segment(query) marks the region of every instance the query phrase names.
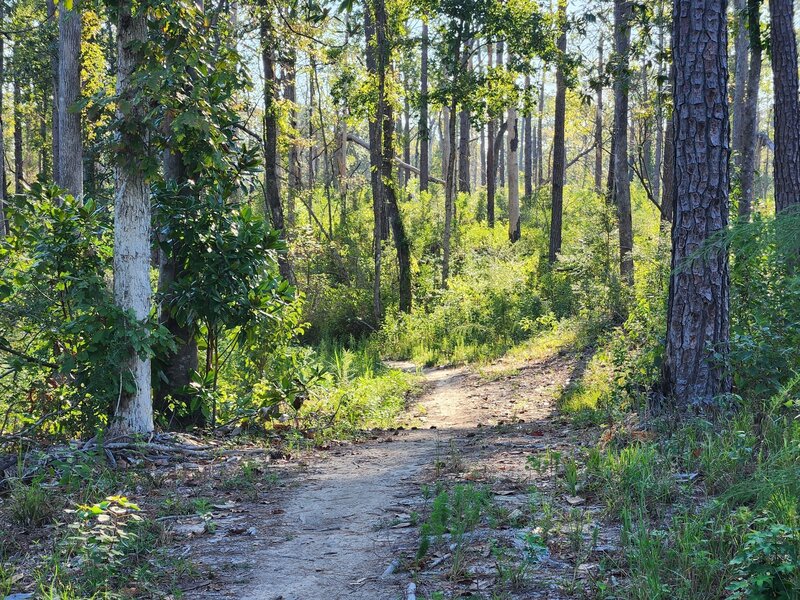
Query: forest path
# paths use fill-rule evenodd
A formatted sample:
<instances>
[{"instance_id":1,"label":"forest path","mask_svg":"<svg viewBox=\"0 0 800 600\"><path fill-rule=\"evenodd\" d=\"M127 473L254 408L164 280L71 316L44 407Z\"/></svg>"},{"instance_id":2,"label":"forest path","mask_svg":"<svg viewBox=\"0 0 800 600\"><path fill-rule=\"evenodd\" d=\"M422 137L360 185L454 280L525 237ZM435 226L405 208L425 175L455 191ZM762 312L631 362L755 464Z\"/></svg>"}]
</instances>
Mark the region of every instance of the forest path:
<instances>
[{"instance_id":1,"label":"forest path","mask_svg":"<svg viewBox=\"0 0 800 600\"><path fill-rule=\"evenodd\" d=\"M257 522L258 535L246 559L253 569L251 580L209 597L235 597L242 600L383 600L404 599L412 574L388 567L407 561L419 545L418 527L412 526L411 513L424 512L421 485L450 477L473 479L464 473L483 473L486 481L501 489L502 501L517 499L524 503L530 476L524 469L526 453L570 443L561 427L555 427L554 398L577 376L585 361L573 355L564 354L511 369L501 364L480 375L467 367L425 370L426 391L407 415L409 423L423 423L422 428L386 432L367 444L336 447L318 460L311 460L282 497ZM417 578L420 598L440 587L434 576L426 589L424 574ZM562 597L547 593L519 598Z\"/></svg>"}]
</instances>

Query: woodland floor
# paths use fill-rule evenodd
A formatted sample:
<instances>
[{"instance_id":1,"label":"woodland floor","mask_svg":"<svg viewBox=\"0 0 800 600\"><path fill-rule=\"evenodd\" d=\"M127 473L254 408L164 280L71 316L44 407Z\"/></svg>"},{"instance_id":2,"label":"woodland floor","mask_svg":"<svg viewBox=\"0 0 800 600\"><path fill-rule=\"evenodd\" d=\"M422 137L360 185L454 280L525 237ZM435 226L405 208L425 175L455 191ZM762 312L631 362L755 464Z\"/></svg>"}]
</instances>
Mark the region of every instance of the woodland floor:
<instances>
[{"instance_id":1,"label":"woodland floor","mask_svg":"<svg viewBox=\"0 0 800 600\"><path fill-rule=\"evenodd\" d=\"M584 498L569 495L561 486L558 473L526 468L528 457L552 451L568 457L597 440L598 430L577 429L557 413L554 401L582 373L587 357L566 353L522 365L497 364L479 372L465 367L425 370L426 389L406 415L407 426L381 433L366 443L337 445L305 455L301 460L273 462L269 469L278 473L279 482L255 501L242 503L217 519L215 534L192 536L184 552L210 577L182 587L187 597L253 600L407 599L409 583L415 582L417 598L427 598L435 592L444 592L444 597L527 598L567 598L584 596L604 551L614 551L616 532L600 525L588 550L585 540L600 520L600 510ZM452 569L454 547L446 542L432 545L424 560L414 561L420 538L418 525L430 511L431 499L423 494L424 485L468 483L490 489L493 504L506 519L494 520L491 527L484 522L466 536L463 568ZM503 577L497 566L496 547L521 557L523 540L537 518L530 501L532 489L546 495L556 507L557 516L543 553L518 577Z\"/></svg>"}]
</instances>

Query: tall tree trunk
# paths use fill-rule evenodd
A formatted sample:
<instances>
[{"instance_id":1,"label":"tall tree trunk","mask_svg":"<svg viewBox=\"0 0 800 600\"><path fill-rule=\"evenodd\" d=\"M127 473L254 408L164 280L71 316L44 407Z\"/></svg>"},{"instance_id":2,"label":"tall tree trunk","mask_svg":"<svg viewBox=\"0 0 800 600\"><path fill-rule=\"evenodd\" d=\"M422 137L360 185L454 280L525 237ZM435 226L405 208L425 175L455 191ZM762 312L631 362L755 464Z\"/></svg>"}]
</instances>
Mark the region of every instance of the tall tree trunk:
<instances>
[{"instance_id":1,"label":"tall tree trunk","mask_svg":"<svg viewBox=\"0 0 800 600\"><path fill-rule=\"evenodd\" d=\"M543 141L543 118L545 106L545 85L546 71L542 65L538 103L537 136L536 145L537 167L537 184L540 188L544 183L544 164Z\"/></svg>"},{"instance_id":2,"label":"tall tree trunk","mask_svg":"<svg viewBox=\"0 0 800 600\"><path fill-rule=\"evenodd\" d=\"M485 187L487 182L486 173L486 126L482 125L480 131L479 154L479 170L478 185Z\"/></svg>"},{"instance_id":3,"label":"tall tree trunk","mask_svg":"<svg viewBox=\"0 0 800 600\"><path fill-rule=\"evenodd\" d=\"M140 322L147 321L151 309L150 252L151 210L148 184L137 154L144 151L145 144L138 134L144 118L144 105L136 99L139 85L133 75L143 58L141 50L147 37L146 4L136 3L131 0L121 0L118 9L118 50L117 95L131 106L130 111L118 112L117 117L124 123L115 172L114 225L114 298L120 308L131 313ZM146 434L153 431L150 358L139 355L131 348L129 357L121 367L121 376L133 376L134 392L122 385L110 427L111 435ZM136 4L136 13L131 12Z\"/></svg>"},{"instance_id":4,"label":"tall tree trunk","mask_svg":"<svg viewBox=\"0 0 800 600\"><path fill-rule=\"evenodd\" d=\"M734 112L734 124L741 119L739 156L740 168L740 182L741 194L739 200L738 214L741 220L749 220L755 198L755 184L756 152L758 125L758 103L762 56L760 33L760 0L748 0L747 4L750 57L749 66L743 111L738 114Z\"/></svg>"},{"instance_id":5,"label":"tall tree trunk","mask_svg":"<svg viewBox=\"0 0 800 600\"><path fill-rule=\"evenodd\" d=\"M630 80L629 57L631 5L630 0L615 0L614 9L614 47L615 55L614 108L615 164L614 198L617 209L620 252L620 276L629 285L633 284L634 268L632 255L633 239L630 190L628 171L628 146L625 142L628 137L628 95Z\"/></svg>"},{"instance_id":6,"label":"tall tree trunk","mask_svg":"<svg viewBox=\"0 0 800 600\"><path fill-rule=\"evenodd\" d=\"M736 28L736 35L734 39L734 55L733 102L732 111L733 115L732 130L732 150L735 167L734 177L738 178L741 165L742 151L742 132L744 121L744 107L749 67L749 44L750 36L748 32L747 4L748 0L733 0L734 14L734 20Z\"/></svg>"},{"instance_id":7,"label":"tall tree trunk","mask_svg":"<svg viewBox=\"0 0 800 600\"><path fill-rule=\"evenodd\" d=\"M550 263L554 263L561 251L562 241L563 197L566 163L565 150L566 83L562 65L559 61L556 73L556 89L551 191L551 221L548 259ZM566 55L566 31L567 9L566 0L558 0L558 11L557 16L559 31L559 36L557 42L557 48L561 56Z\"/></svg>"},{"instance_id":8,"label":"tall tree trunk","mask_svg":"<svg viewBox=\"0 0 800 600\"><path fill-rule=\"evenodd\" d=\"M51 68L53 93L51 110L52 110L51 124L53 181L57 182L60 180L59 175L59 163L60 159L59 148L59 79L59 48L58 37L56 37L53 42L51 50ZM57 17L55 0L47 0L47 15L50 22L55 23Z\"/></svg>"},{"instance_id":9,"label":"tall tree trunk","mask_svg":"<svg viewBox=\"0 0 800 600\"><path fill-rule=\"evenodd\" d=\"M377 79L378 90L378 98L375 117L369 119L370 157L370 165L373 202L373 250L374 268L373 291L373 314L376 324L382 320L381 284L382 246L385 212L385 194L383 178L382 134L385 105L385 79L387 64L383 52L385 43L383 39L385 32L376 26L377 16L381 11L383 0L366 0L364 10L364 29L366 45L366 64L368 72Z\"/></svg>"},{"instance_id":10,"label":"tall tree trunk","mask_svg":"<svg viewBox=\"0 0 800 600\"><path fill-rule=\"evenodd\" d=\"M530 202L533 195L533 142L531 106L527 105L524 117L524 147L523 156L524 166L524 195L527 202ZM526 74L525 81L525 86L526 94L530 94L531 84L530 76Z\"/></svg>"},{"instance_id":11,"label":"tall tree trunk","mask_svg":"<svg viewBox=\"0 0 800 600\"><path fill-rule=\"evenodd\" d=\"M490 118L487 124L486 163L487 180L486 184L487 188L487 223L490 228L494 228L495 218L496 173L495 150L495 143L497 120L494 118ZM491 73L493 66L494 49L492 44L488 44L488 68Z\"/></svg>"},{"instance_id":12,"label":"tall tree trunk","mask_svg":"<svg viewBox=\"0 0 800 600\"><path fill-rule=\"evenodd\" d=\"M298 132L297 100L296 91L296 70L297 52L293 46L287 50L284 65L284 98L288 103L289 125L291 129L291 139L288 152L287 205L287 229L291 229L295 225L297 200L302 188L302 171L300 159L300 150L297 138ZM338 149L340 154L340 161L344 161L344 168L339 167L339 186L341 191L346 175L346 128L343 124L345 134L341 135Z\"/></svg>"},{"instance_id":13,"label":"tall tree trunk","mask_svg":"<svg viewBox=\"0 0 800 600\"><path fill-rule=\"evenodd\" d=\"M15 186L15 194L19 195L23 193L24 172L23 149L23 125L21 85L18 71L19 67L16 59L14 66L13 91L13 105L14 127L13 135L14 143L14 164ZM15 51L15 60L18 56Z\"/></svg>"},{"instance_id":14,"label":"tall tree trunk","mask_svg":"<svg viewBox=\"0 0 800 600\"><path fill-rule=\"evenodd\" d=\"M660 206L663 202L661 195L661 177L663 158L664 132L663 115L663 91L664 69L664 61L662 57L664 49L663 2L659 7L658 44L657 48L658 54L658 60L656 84L656 91L655 124L656 128L655 149L654 166L652 178L652 191L654 199Z\"/></svg>"},{"instance_id":15,"label":"tall tree trunk","mask_svg":"<svg viewBox=\"0 0 800 600\"><path fill-rule=\"evenodd\" d=\"M76 106L80 98L81 74L80 52L81 48L81 20L79 0L73 0L72 8L68 9L66 3L61 3L59 7L59 39L58 128L59 179L56 183L76 198L83 195L83 149L81 125L81 110Z\"/></svg>"},{"instance_id":16,"label":"tall tree trunk","mask_svg":"<svg viewBox=\"0 0 800 600\"><path fill-rule=\"evenodd\" d=\"M453 127L455 127L455 121L448 106L442 107L441 142L441 146L442 156L441 161L442 175L442 179L448 181L448 170L450 167L450 157L455 147L455 140L451 141L449 134L452 119L453 123ZM455 160L453 164L455 168Z\"/></svg>"},{"instance_id":17,"label":"tall tree trunk","mask_svg":"<svg viewBox=\"0 0 800 600\"><path fill-rule=\"evenodd\" d=\"M275 73L274 50L276 43L270 10L264 6L260 21L261 54L264 77L264 116L263 120L264 160L264 194L266 207L273 228L280 231L281 239L285 239L285 225L278 180L278 106L276 101L278 88L278 81ZM280 254L279 259L279 268L281 276L288 281L293 281L291 269L286 254Z\"/></svg>"},{"instance_id":18,"label":"tall tree trunk","mask_svg":"<svg viewBox=\"0 0 800 600\"><path fill-rule=\"evenodd\" d=\"M383 137L382 176L385 183L384 189L386 200L386 215L391 227L398 260L399 308L402 312L410 313L412 302L410 252L410 243L405 230L398 204L393 178L394 148L394 126L391 103L386 102L384 106L385 114L383 118Z\"/></svg>"},{"instance_id":19,"label":"tall tree trunk","mask_svg":"<svg viewBox=\"0 0 800 600\"><path fill-rule=\"evenodd\" d=\"M509 239L513 243L519 240L521 234L520 217L519 184L519 172L518 149L519 144L517 111L515 106L512 105L508 111L508 192L509 218Z\"/></svg>"},{"instance_id":20,"label":"tall tree trunk","mask_svg":"<svg viewBox=\"0 0 800 600\"><path fill-rule=\"evenodd\" d=\"M403 141L403 159L406 164L411 165L411 141L410 118L411 114L410 109L410 90L406 90L404 97L404 118ZM404 180L407 185L411 178L411 170L407 168L403 170L405 176Z\"/></svg>"},{"instance_id":21,"label":"tall tree trunk","mask_svg":"<svg viewBox=\"0 0 800 600\"><path fill-rule=\"evenodd\" d=\"M3 112L4 104L2 91L4 82L5 71L4 38L0 34L0 237L9 233L9 226L5 212L5 207L7 199L7 187L5 157L5 130ZM5 26L5 0L0 0L0 30Z\"/></svg>"},{"instance_id":22,"label":"tall tree trunk","mask_svg":"<svg viewBox=\"0 0 800 600\"><path fill-rule=\"evenodd\" d=\"M504 133L506 128L500 127L499 124L498 137L495 141L495 172L493 176L496 182L495 189L505 187L505 144L503 138ZM496 60L495 67L502 68L504 64L504 44L501 39L495 46L496 54ZM498 122L503 123L502 115Z\"/></svg>"},{"instance_id":23,"label":"tall tree trunk","mask_svg":"<svg viewBox=\"0 0 800 600\"><path fill-rule=\"evenodd\" d=\"M603 88L602 81L604 73L604 39L601 31L598 43L598 78L596 94L595 129L594 133L595 153L594 182L596 194L603 194L603 183L602 179L603 175Z\"/></svg>"},{"instance_id":24,"label":"tall tree trunk","mask_svg":"<svg viewBox=\"0 0 800 600\"><path fill-rule=\"evenodd\" d=\"M728 163L730 157L727 88L727 20L725 0L676 0L674 7L673 54L676 74L674 91L675 123L676 214L672 235L672 272L670 281L666 345L662 371L661 393L665 404L654 408L683 410L710 405L718 396L730 391L731 383L723 364L729 345L729 282L727 249L716 245L699 257L694 254L706 246L707 239L728 228L729 186Z\"/></svg>"},{"instance_id":25,"label":"tall tree trunk","mask_svg":"<svg viewBox=\"0 0 800 600\"><path fill-rule=\"evenodd\" d=\"M800 201L800 110L800 104L798 100L798 68L797 47L793 25L794 21L794 8L792 0L769 0L772 43L772 64L775 100L774 129L775 146L774 157L774 178L776 215L790 208L795 208Z\"/></svg>"},{"instance_id":26,"label":"tall tree trunk","mask_svg":"<svg viewBox=\"0 0 800 600\"><path fill-rule=\"evenodd\" d=\"M442 288L446 290L448 283L450 266L451 244L455 212L455 193L456 189L455 170L456 157L454 152L449 152L448 157L448 164L446 169L445 186L445 219L443 247ZM446 136L449 141L450 148L454 148L456 141L456 125L455 118L450 118ZM466 63L463 59L462 49L459 45L454 63L462 69L466 68ZM445 107L449 115L454 115L458 106L455 96L451 99L450 107ZM451 80L454 84L458 73L451 73Z\"/></svg>"},{"instance_id":27,"label":"tall tree trunk","mask_svg":"<svg viewBox=\"0 0 800 600\"><path fill-rule=\"evenodd\" d=\"M448 284L450 265L451 245L453 224L455 208L455 162L456 157L454 153L447 152L447 164L445 168L445 218L443 248L442 288L446 289ZM448 126L445 136L449 143L449 147L454 147L456 140L456 126L455 119L447 119ZM449 108L445 107L448 114L454 113L457 107L454 99Z\"/></svg>"},{"instance_id":28,"label":"tall tree trunk","mask_svg":"<svg viewBox=\"0 0 800 600\"><path fill-rule=\"evenodd\" d=\"M663 190L661 204L661 218L662 230L666 230L666 225L672 223L673 219L675 203L676 200L674 195L675 187L675 150L674 139L675 131L674 127L675 115L674 107L670 106L666 116L666 125L662 174ZM670 66L669 75L669 85L670 93L674 96L675 74L675 68L674 63Z\"/></svg>"},{"instance_id":29,"label":"tall tree trunk","mask_svg":"<svg viewBox=\"0 0 800 600\"><path fill-rule=\"evenodd\" d=\"M420 183L420 191L427 191L429 184L429 171L430 167L429 150L429 142L430 134L428 126L428 54L429 38L427 22L423 22L422 31L422 46L420 90L419 127L420 150L419 155Z\"/></svg>"},{"instance_id":30,"label":"tall tree trunk","mask_svg":"<svg viewBox=\"0 0 800 600\"><path fill-rule=\"evenodd\" d=\"M467 108L462 107L459 113L459 143L458 166L458 191L466 193L470 192L470 184L469 177L470 163L469 159L470 155L470 114Z\"/></svg>"}]
</instances>

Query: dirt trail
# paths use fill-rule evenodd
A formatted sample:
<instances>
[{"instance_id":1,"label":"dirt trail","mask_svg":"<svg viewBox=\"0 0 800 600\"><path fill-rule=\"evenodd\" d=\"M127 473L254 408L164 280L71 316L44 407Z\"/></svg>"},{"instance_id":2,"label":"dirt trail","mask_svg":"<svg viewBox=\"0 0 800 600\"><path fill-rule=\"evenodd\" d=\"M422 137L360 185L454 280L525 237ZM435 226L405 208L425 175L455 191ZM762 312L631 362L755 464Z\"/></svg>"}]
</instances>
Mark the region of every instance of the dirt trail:
<instances>
[{"instance_id":1,"label":"dirt trail","mask_svg":"<svg viewBox=\"0 0 800 600\"><path fill-rule=\"evenodd\" d=\"M417 527L411 526L409 515L421 507L421 484L434 480L434 463L456 450L463 464L454 469L504 475L488 477L502 502L526 494L529 476L524 470L524 454L572 442L564 439L563 427L555 430L553 399L576 375L582 364L577 357L562 355L508 372L499 371L483 377L465 368L426 370L427 389L410 418L424 424L419 429L385 433L367 444L334 448L321 460L312 460L274 507L265 511L256 525L258 532L243 558L253 569L239 586L194 592L194 597L235 597L242 600L334 600L342 598L361 600L405 599L411 575L399 569L388 574L386 569L412 554L418 543ZM426 590L424 574L417 578L420 599L437 587L434 574ZM563 598L540 584L537 595L514 595L520 598Z\"/></svg>"}]
</instances>

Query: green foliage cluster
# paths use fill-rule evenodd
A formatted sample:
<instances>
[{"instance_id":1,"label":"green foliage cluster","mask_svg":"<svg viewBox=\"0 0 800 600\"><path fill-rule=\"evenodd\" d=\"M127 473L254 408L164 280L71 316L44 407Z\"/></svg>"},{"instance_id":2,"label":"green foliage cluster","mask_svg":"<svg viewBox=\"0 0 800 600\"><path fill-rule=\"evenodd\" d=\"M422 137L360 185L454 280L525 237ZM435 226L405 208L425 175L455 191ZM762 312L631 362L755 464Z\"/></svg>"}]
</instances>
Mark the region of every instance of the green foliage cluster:
<instances>
[{"instance_id":1,"label":"green foliage cluster","mask_svg":"<svg viewBox=\"0 0 800 600\"><path fill-rule=\"evenodd\" d=\"M418 306L411 314L393 313L387 316L380 334L382 346L386 355L398 358L412 358L420 364L437 364L445 362L469 362L494 357L527 338L547 325L549 312L536 287L535 266L537 260L510 256L513 251L507 250L499 255L480 255L470 258L461 271L450 280L447 290L440 291L429 306Z\"/></svg>"},{"instance_id":2,"label":"green foliage cluster","mask_svg":"<svg viewBox=\"0 0 800 600\"><path fill-rule=\"evenodd\" d=\"M8 356L7 367L14 376L1 378L1 396L10 419L4 426L13 430L26 427L48 414L60 416L49 427L66 431L92 431L104 424L120 391L133 385L129 375L119 369L129 348L151 356L170 347L171 340L162 328L152 321L142 325L115 306L109 282L112 257L112 234L110 209L91 200L80 202L56 188L36 183L27 195L17 196L6 208L11 233L0 241L0 322L4 333L0 338L0 349Z\"/></svg>"}]
</instances>

